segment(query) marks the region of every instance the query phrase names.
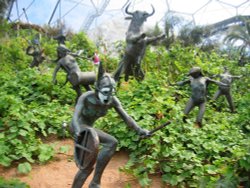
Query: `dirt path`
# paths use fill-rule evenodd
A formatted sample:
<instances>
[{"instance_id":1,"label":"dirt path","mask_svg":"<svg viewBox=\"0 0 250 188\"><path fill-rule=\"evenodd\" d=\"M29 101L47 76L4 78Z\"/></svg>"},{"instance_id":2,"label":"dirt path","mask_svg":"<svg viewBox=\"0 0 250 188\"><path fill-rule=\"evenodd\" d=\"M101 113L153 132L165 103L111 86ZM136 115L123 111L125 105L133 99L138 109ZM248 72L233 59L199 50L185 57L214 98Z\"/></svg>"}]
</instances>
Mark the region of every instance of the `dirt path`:
<instances>
[{"instance_id":1,"label":"dirt path","mask_svg":"<svg viewBox=\"0 0 250 188\"><path fill-rule=\"evenodd\" d=\"M68 145L70 149L67 154L58 154L54 160L45 165L33 165L31 173L27 175L21 175L17 173L16 168L11 168L5 169L0 166L0 176L7 178L17 178L26 183L30 185L31 188L71 188L72 182L75 175L78 169L75 164L73 160L73 145L71 140L64 140L57 142L57 145ZM126 185L128 185L132 188L140 188L140 186L136 180L132 177L125 174L119 171L119 168L124 166L128 160L128 154L123 151L118 151L114 156L108 165L104 172L102 179L102 188L119 188L130 187ZM164 187L161 183L160 177L152 177L153 182L151 186L153 188L159 188ZM92 174L87 180L83 188L87 188L92 176Z\"/></svg>"}]
</instances>

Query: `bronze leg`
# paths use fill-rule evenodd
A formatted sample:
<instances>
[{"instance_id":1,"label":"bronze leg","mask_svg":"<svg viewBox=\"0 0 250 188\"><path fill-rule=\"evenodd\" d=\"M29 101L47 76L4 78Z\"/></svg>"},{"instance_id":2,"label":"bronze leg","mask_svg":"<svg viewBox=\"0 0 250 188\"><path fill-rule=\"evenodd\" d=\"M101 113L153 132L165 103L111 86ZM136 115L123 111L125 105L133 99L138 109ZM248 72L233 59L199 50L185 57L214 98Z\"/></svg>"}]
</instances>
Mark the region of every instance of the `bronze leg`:
<instances>
[{"instance_id":1,"label":"bronze leg","mask_svg":"<svg viewBox=\"0 0 250 188\"><path fill-rule=\"evenodd\" d=\"M100 188L101 178L105 168L111 159L115 152L118 141L112 136L100 130L96 129L95 129L99 137L100 141L100 143L103 147L100 151L98 155L95 169L94 176L89 186L89 188Z\"/></svg>"}]
</instances>

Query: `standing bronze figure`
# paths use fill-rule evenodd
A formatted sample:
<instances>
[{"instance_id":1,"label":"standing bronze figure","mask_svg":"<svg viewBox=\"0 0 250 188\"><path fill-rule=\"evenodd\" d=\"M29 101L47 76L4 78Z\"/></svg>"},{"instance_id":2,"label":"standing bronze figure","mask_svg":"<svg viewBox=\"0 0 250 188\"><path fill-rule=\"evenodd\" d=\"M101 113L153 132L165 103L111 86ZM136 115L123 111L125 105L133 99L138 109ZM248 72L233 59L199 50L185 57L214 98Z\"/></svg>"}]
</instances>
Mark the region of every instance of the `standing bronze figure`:
<instances>
[{"instance_id":1,"label":"standing bronze figure","mask_svg":"<svg viewBox=\"0 0 250 188\"><path fill-rule=\"evenodd\" d=\"M95 161L96 161L95 170L93 178L88 188L100 188L101 180L102 175L105 168L116 151L116 147L118 142L116 138L98 129L94 128L93 129L95 121L102 117L106 115L109 109L114 108L115 110L129 127L135 130L138 134L148 136L150 131L143 129L137 125L135 121L129 116L123 108L119 100L115 95L115 82L113 78L109 75L104 72L101 62L98 69L98 77L95 86L95 91L89 91L81 95L76 105L71 125L71 129L74 135L75 141L75 160L79 170L76 175L73 182L72 188L81 188L89 175L90 175L94 168ZM98 148L99 143L103 146L98 153Z\"/></svg>"},{"instance_id":2,"label":"standing bronze figure","mask_svg":"<svg viewBox=\"0 0 250 188\"><path fill-rule=\"evenodd\" d=\"M202 125L202 119L205 111L206 97L207 91L207 87L208 83L214 83L218 85L227 86L227 84L222 83L203 76L202 72L200 67L193 67L190 71L188 75L191 76L190 79L184 81L178 82L176 84L181 86L186 84L190 84L191 88L191 96L185 108L184 113L183 122L187 122L186 121L187 116L194 107L197 106L199 107L199 112L197 116L196 121L197 124L200 128Z\"/></svg>"},{"instance_id":3,"label":"standing bronze figure","mask_svg":"<svg viewBox=\"0 0 250 188\"><path fill-rule=\"evenodd\" d=\"M221 82L227 84L227 86L220 85L218 90L215 94L213 98L213 100L217 100L221 95L224 95L226 98L230 108L231 112L234 113L235 111L235 107L234 105L232 96L231 91L231 85L234 79L236 78L240 78L243 76L237 76L231 75L227 67L224 67L224 72L221 74L215 76L218 77L219 77Z\"/></svg>"}]
</instances>

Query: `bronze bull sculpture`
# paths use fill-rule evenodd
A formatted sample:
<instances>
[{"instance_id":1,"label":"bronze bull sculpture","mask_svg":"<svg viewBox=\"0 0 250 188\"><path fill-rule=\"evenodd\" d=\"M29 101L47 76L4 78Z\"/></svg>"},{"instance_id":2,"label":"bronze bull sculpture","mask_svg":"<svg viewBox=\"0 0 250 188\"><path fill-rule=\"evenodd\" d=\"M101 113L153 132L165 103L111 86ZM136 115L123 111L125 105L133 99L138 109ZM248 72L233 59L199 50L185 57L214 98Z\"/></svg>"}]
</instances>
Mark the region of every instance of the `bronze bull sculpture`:
<instances>
[{"instance_id":1,"label":"bronze bull sculpture","mask_svg":"<svg viewBox=\"0 0 250 188\"><path fill-rule=\"evenodd\" d=\"M125 10L126 14L130 15L131 16L124 18L131 20L128 30L126 34L126 47L124 55L117 68L113 75L115 80L119 81L122 74L125 74L125 81L129 81L129 76L134 76L138 81L142 81L143 80L145 75L141 67L141 60L143 59L146 49L147 46L152 43L164 38L165 34L160 35L155 37L147 37L145 33L141 32L142 24L146 21L148 17L152 16L155 12L155 8L151 5L153 9L151 13L148 13L144 11L138 11L130 12L128 11L130 4L128 4Z\"/></svg>"}]
</instances>

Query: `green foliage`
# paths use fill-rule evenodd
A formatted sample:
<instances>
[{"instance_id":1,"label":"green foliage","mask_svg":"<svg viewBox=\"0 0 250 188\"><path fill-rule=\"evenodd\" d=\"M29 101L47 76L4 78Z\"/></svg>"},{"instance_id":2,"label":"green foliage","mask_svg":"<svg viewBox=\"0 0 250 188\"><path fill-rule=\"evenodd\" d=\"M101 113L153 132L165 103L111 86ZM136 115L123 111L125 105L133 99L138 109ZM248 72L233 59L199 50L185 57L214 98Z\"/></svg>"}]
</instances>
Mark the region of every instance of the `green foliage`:
<instances>
[{"instance_id":1,"label":"green foliage","mask_svg":"<svg viewBox=\"0 0 250 188\"><path fill-rule=\"evenodd\" d=\"M72 37L70 46L72 46L69 48L73 51L76 51L82 49L84 50L84 55L88 57L89 56L93 56L93 55L95 51L96 50L93 42L89 39L85 33L81 32L77 34L76 34Z\"/></svg>"},{"instance_id":2,"label":"green foliage","mask_svg":"<svg viewBox=\"0 0 250 188\"><path fill-rule=\"evenodd\" d=\"M70 121L72 113L71 106L74 102L75 94L67 84L63 90L60 86L52 85L52 70L45 63L41 68L42 72L36 69L32 69L28 68L31 60L25 53L25 48L28 44L21 35L20 37L15 37L15 40L1 40L4 42L0 44L1 54L0 91L1 91L0 102L0 164L4 166L10 166L13 161L24 160L30 162L21 164L18 168L20 172L25 173L29 171L28 164L36 161L43 163L53 158L54 150L52 146L48 144L43 144L42 140L48 136L51 135L65 136L62 127L62 123ZM66 137L70 134L66 132ZM51 43L52 47L55 43ZM63 76L59 76L59 80ZM43 43L46 43L45 38ZM48 49L51 48L48 44Z\"/></svg>"},{"instance_id":3,"label":"green foliage","mask_svg":"<svg viewBox=\"0 0 250 188\"><path fill-rule=\"evenodd\" d=\"M70 148L68 147L70 146L61 146L59 149L60 154L61 153L65 153L64 154L68 152Z\"/></svg>"},{"instance_id":4,"label":"green foliage","mask_svg":"<svg viewBox=\"0 0 250 188\"><path fill-rule=\"evenodd\" d=\"M48 161L52 158L54 154L54 150L51 146L45 145L40 145L39 148L39 153L38 157L40 162L44 162L43 163Z\"/></svg>"},{"instance_id":5,"label":"green foliage","mask_svg":"<svg viewBox=\"0 0 250 188\"><path fill-rule=\"evenodd\" d=\"M231 28L228 33L225 37L224 40L225 42L237 47L240 54L244 56L245 55L249 55L250 43L250 23L249 19L245 19L241 17L238 18L245 23L240 26L236 25ZM239 44L241 45L238 45Z\"/></svg>"},{"instance_id":6,"label":"green foliage","mask_svg":"<svg viewBox=\"0 0 250 188\"><path fill-rule=\"evenodd\" d=\"M181 43L185 46L196 45L201 43L204 35L204 31L202 27L198 26L192 26L189 24L187 24L182 27L177 38L180 42Z\"/></svg>"},{"instance_id":7,"label":"green foliage","mask_svg":"<svg viewBox=\"0 0 250 188\"><path fill-rule=\"evenodd\" d=\"M7 22L6 20L2 20L1 18L1 14L0 16L0 42L2 39L3 36L4 38L4 34L8 32L10 30L10 26Z\"/></svg>"},{"instance_id":8,"label":"green foliage","mask_svg":"<svg viewBox=\"0 0 250 188\"><path fill-rule=\"evenodd\" d=\"M30 186L29 186L25 183L22 182L17 179L15 179L5 180L4 178L0 177L0 187L3 188L30 188Z\"/></svg>"},{"instance_id":9,"label":"green foliage","mask_svg":"<svg viewBox=\"0 0 250 188\"><path fill-rule=\"evenodd\" d=\"M31 165L29 164L31 163L25 162L23 163L19 163L17 169L19 173L24 174L28 174L32 169Z\"/></svg>"}]
</instances>

